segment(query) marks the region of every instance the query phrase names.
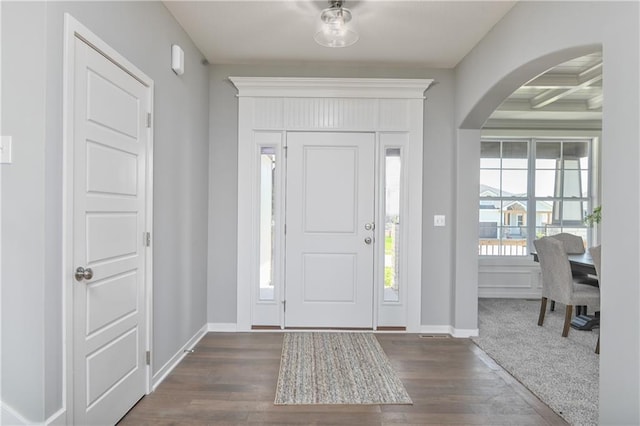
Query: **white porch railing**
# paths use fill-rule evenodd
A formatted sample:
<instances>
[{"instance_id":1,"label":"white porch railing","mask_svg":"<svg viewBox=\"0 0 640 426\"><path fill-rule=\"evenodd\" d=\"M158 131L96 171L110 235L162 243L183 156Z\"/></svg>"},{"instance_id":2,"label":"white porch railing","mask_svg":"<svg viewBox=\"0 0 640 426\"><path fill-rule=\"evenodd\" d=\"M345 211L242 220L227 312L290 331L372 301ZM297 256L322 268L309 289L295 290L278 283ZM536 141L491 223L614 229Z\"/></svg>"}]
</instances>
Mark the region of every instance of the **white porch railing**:
<instances>
[{"instance_id":1,"label":"white porch railing","mask_svg":"<svg viewBox=\"0 0 640 426\"><path fill-rule=\"evenodd\" d=\"M478 254L486 256L524 256L529 254L527 248L527 239L505 239L501 240L497 239L479 239Z\"/></svg>"}]
</instances>

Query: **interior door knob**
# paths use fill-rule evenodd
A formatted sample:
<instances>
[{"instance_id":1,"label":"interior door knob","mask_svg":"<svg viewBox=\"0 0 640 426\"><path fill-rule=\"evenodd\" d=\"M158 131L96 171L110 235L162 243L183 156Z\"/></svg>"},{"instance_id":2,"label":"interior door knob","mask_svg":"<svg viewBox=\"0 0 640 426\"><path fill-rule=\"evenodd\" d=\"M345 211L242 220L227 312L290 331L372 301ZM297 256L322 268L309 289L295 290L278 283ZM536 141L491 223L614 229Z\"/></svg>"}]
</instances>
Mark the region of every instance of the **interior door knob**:
<instances>
[{"instance_id":1,"label":"interior door knob","mask_svg":"<svg viewBox=\"0 0 640 426\"><path fill-rule=\"evenodd\" d=\"M78 281L86 280L90 280L93 276L93 272L91 268L78 267L75 272L75 279Z\"/></svg>"},{"instance_id":2,"label":"interior door knob","mask_svg":"<svg viewBox=\"0 0 640 426\"><path fill-rule=\"evenodd\" d=\"M372 243L373 239L370 237L366 237L364 240L365 244L369 245L370 244Z\"/></svg>"}]
</instances>

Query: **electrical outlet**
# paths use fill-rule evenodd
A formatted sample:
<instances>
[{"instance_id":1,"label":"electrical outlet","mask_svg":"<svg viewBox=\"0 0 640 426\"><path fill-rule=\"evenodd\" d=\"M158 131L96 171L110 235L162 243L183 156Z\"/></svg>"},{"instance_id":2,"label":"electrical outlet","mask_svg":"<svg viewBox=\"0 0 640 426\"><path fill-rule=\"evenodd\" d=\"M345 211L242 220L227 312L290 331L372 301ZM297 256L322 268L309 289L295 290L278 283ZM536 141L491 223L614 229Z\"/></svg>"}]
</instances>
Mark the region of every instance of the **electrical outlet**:
<instances>
[{"instance_id":1,"label":"electrical outlet","mask_svg":"<svg viewBox=\"0 0 640 426\"><path fill-rule=\"evenodd\" d=\"M0 163L5 164L10 164L12 161L12 136L0 136Z\"/></svg>"},{"instance_id":2,"label":"electrical outlet","mask_svg":"<svg viewBox=\"0 0 640 426\"><path fill-rule=\"evenodd\" d=\"M445 215L434 215L434 227L444 227L446 223L445 219Z\"/></svg>"}]
</instances>

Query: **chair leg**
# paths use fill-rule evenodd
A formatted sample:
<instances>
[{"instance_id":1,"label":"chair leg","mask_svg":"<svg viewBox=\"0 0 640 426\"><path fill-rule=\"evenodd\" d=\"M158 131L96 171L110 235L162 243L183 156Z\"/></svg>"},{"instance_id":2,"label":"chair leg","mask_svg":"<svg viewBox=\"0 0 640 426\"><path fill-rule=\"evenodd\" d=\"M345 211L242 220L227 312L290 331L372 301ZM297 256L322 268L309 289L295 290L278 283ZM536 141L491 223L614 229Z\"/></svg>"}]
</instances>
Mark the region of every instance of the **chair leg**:
<instances>
[{"instance_id":1,"label":"chair leg","mask_svg":"<svg viewBox=\"0 0 640 426\"><path fill-rule=\"evenodd\" d=\"M546 297L542 297L541 300L540 310L538 322L538 326L542 326L544 321L545 313L546 309L547 299ZM552 303L554 303L553 300Z\"/></svg>"},{"instance_id":2,"label":"chair leg","mask_svg":"<svg viewBox=\"0 0 640 426\"><path fill-rule=\"evenodd\" d=\"M550 307L550 311L555 311L555 301L552 300L551 303Z\"/></svg>"},{"instance_id":3,"label":"chair leg","mask_svg":"<svg viewBox=\"0 0 640 426\"><path fill-rule=\"evenodd\" d=\"M562 337L566 337L568 336L571 320L572 315L573 307L572 305L568 305L566 306L565 319L564 326L562 334Z\"/></svg>"},{"instance_id":4,"label":"chair leg","mask_svg":"<svg viewBox=\"0 0 640 426\"><path fill-rule=\"evenodd\" d=\"M577 316L581 315L582 311L582 306L576 306L576 316Z\"/></svg>"},{"instance_id":5,"label":"chair leg","mask_svg":"<svg viewBox=\"0 0 640 426\"><path fill-rule=\"evenodd\" d=\"M600 337L598 337L598 339L595 351L596 354L600 354Z\"/></svg>"}]
</instances>

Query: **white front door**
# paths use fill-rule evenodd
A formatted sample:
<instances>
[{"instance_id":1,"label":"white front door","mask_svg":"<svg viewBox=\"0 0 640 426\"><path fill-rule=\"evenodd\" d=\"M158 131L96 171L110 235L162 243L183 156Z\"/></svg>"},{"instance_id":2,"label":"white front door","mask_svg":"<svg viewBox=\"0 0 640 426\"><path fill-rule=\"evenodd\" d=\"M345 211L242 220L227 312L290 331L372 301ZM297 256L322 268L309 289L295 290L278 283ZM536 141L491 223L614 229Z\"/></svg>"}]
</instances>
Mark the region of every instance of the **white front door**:
<instances>
[{"instance_id":1,"label":"white front door","mask_svg":"<svg viewBox=\"0 0 640 426\"><path fill-rule=\"evenodd\" d=\"M73 117L73 273L73 389L74 424L115 424L146 392L146 359L145 250L144 237L146 214L145 204L148 130L147 121L151 93L150 89L113 62L76 37L74 50Z\"/></svg>"},{"instance_id":2,"label":"white front door","mask_svg":"<svg viewBox=\"0 0 640 426\"><path fill-rule=\"evenodd\" d=\"M374 170L375 134L369 133L289 132L287 136L286 267L285 286L286 290L285 327L314 327L373 328L373 323L374 257L373 238L375 174Z\"/></svg>"}]
</instances>

